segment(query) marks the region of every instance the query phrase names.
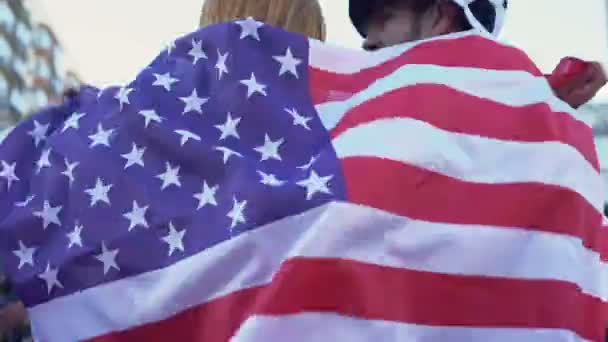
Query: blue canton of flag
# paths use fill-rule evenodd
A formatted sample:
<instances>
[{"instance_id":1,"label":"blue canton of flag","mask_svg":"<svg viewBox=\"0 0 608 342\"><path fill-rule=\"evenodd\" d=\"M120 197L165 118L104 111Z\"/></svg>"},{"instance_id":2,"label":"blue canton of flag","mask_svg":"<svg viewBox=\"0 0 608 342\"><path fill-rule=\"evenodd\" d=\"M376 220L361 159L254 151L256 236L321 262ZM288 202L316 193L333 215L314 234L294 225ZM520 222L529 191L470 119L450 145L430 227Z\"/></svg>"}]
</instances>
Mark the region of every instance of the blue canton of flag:
<instances>
[{"instance_id":1,"label":"blue canton of flag","mask_svg":"<svg viewBox=\"0 0 608 342\"><path fill-rule=\"evenodd\" d=\"M31 117L14 130L0 148L0 248L3 267L15 282L26 305L32 306L109 282L165 267L259 226L345 197L344 184L337 159L328 134L317 115L309 95L307 60L309 51L305 37L265 27L274 44L260 48L259 23L249 20L209 27L176 40L127 86L102 89L84 87L78 96Z\"/></svg>"}]
</instances>

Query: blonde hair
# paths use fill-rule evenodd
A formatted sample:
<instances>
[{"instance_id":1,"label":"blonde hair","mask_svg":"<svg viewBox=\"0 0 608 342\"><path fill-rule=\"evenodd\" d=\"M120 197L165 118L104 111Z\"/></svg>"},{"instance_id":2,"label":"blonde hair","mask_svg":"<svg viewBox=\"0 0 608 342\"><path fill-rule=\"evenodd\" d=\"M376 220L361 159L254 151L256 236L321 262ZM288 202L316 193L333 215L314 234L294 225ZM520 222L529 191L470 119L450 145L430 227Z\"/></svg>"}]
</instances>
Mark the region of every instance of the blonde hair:
<instances>
[{"instance_id":1,"label":"blonde hair","mask_svg":"<svg viewBox=\"0 0 608 342\"><path fill-rule=\"evenodd\" d=\"M326 28L320 5L318 0L205 0L203 6L200 21L200 26L204 26L248 17L252 17L273 26L323 41L326 37Z\"/></svg>"}]
</instances>

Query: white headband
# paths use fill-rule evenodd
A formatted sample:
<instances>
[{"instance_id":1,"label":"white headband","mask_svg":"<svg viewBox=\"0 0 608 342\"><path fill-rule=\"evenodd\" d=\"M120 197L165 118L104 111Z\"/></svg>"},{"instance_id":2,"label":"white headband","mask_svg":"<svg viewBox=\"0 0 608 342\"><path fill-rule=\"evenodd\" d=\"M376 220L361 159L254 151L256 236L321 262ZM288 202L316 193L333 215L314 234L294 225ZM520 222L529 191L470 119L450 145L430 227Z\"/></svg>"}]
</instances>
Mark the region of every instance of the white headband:
<instances>
[{"instance_id":1,"label":"white headband","mask_svg":"<svg viewBox=\"0 0 608 342\"><path fill-rule=\"evenodd\" d=\"M472 3L477 0L451 0L458 4L465 12L468 21L471 26L476 30L482 33L487 33L491 35L496 38L500 33L503 26L506 13L506 9L504 7L504 0L487 0L494 6L496 15L494 28L491 32L482 25L472 12L469 6Z\"/></svg>"}]
</instances>

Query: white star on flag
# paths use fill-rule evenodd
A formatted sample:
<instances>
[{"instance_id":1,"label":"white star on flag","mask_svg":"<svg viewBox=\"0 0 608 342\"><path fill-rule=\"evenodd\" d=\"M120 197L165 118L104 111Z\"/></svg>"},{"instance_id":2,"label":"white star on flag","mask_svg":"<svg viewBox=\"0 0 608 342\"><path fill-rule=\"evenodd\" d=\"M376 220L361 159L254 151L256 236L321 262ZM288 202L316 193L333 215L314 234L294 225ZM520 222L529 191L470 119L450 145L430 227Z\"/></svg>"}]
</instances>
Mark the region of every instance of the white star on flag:
<instances>
[{"instance_id":1,"label":"white star on flag","mask_svg":"<svg viewBox=\"0 0 608 342\"><path fill-rule=\"evenodd\" d=\"M145 147L140 148L139 149L135 143L133 143L131 152L121 155L122 158L126 159L125 167L124 168L125 170L132 166L137 165L142 166L140 167L145 167L143 159L144 154L146 149Z\"/></svg>"},{"instance_id":2,"label":"white star on flag","mask_svg":"<svg viewBox=\"0 0 608 342\"><path fill-rule=\"evenodd\" d=\"M69 240L69 242L68 249L72 248L75 244L76 245L80 247L83 247L81 235L81 233L84 227L80 224L76 224L73 231L69 233L65 234Z\"/></svg>"},{"instance_id":3,"label":"white star on flag","mask_svg":"<svg viewBox=\"0 0 608 342\"><path fill-rule=\"evenodd\" d=\"M16 203L15 206L18 207L25 207L31 203L35 197L34 195L29 195L24 201Z\"/></svg>"},{"instance_id":4,"label":"white star on flag","mask_svg":"<svg viewBox=\"0 0 608 342\"><path fill-rule=\"evenodd\" d=\"M55 269L51 268L50 263L48 263L45 271L37 276L39 277L39 278L45 281L47 288L48 294L50 294L54 287L63 288L63 286L58 279L58 269Z\"/></svg>"},{"instance_id":5,"label":"white star on flag","mask_svg":"<svg viewBox=\"0 0 608 342\"><path fill-rule=\"evenodd\" d=\"M42 125L36 120L33 121L34 126L33 130L28 132L28 136L29 135L33 137L35 146L38 147L40 143L46 139L49 127L49 124L46 124Z\"/></svg>"},{"instance_id":6,"label":"white star on flag","mask_svg":"<svg viewBox=\"0 0 608 342\"><path fill-rule=\"evenodd\" d=\"M199 210L207 205L217 206L218 204L215 197L219 187L218 185L211 187L204 180L203 188L200 193L194 195L193 197L199 201L198 205L197 210Z\"/></svg>"},{"instance_id":7,"label":"white star on flag","mask_svg":"<svg viewBox=\"0 0 608 342\"><path fill-rule=\"evenodd\" d=\"M170 256L177 250L184 252L183 240L186 230L177 231L172 222L169 222L169 231L168 235L163 237L162 240L168 244L169 250L168 255Z\"/></svg>"},{"instance_id":8,"label":"white star on flag","mask_svg":"<svg viewBox=\"0 0 608 342\"><path fill-rule=\"evenodd\" d=\"M313 156L308 163L305 164L297 167L299 169L303 170L307 170L311 168L318 159L318 156Z\"/></svg>"},{"instance_id":9,"label":"white star on flag","mask_svg":"<svg viewBox=\"0 0 608 342\"><path fill-rule=\"evenodd\" d=\"M75 180L75 178L74 174L75 168L79 166L79 162L70 163L70 161L66 158L65 160L64 158L65 168L66 168L61 174L67 177L69 181L69 185L71 186Z\"/></svg>"},{"instance_id":10,"label":"white star on flag","mask_svg":"<svg viewBox=\"0 0 608 342\"><path fill-rule=\"evenodd\" d=\"M302 187L306 188L307 193L306 197L309 201L315 194L320 193L331 195L332 193L328 187L328 183L333 177L333 175L328 176L324 177L320 177L313 169L309 177L309 178L302 181L295 183Z\"/></svg>"},{"instance_id":11,"label":"white star on flag","mask_svg":"<svg viewBox=\"0 0 608 342\"><path fill-rule=\"evenodd\" d=\"M61 223L58 216L61 210L62 210L62 206L52 207L49 202L45 200L43 204L42 210L34 212L33 215L43 220L43 228L45 231L51 223L61 227Z\"/></svg>"},{"instance_id":12,"label":"white star on flag","mask_svg":"<svg viewBox=\"0 0 608 342\"><path fill-rule=\"evenodd\" d=\"M110 143L109 141L114 132L114 129L104 130L104 129L101 123L99 123L97 128L97 132L95 134L88 136L91 141L90 148L92 148L99 145L110 147Z\"/></svg>"},{"instance_id":13,"label":"white star on flag","mask_svg":"<svg viewBox=\"0 0 608 342\"><path fill-rule=\"evenodd\" d=\"M180 100L184 102L185 106L184 110L182 114L185 114L189 112L194 111L200 114L203 114L201 106L207 103L209 99L207 98L202 98L198 96L197 91L198 90L194 89L191 95L187 97L180 97Z\"/></svg>"},{"instance_id":14,"label":"white star on flag","mask_svg":"<svg viewBox=\"0 0 608 342\"><path fill-rule=\"evenodd\" d=\"M7 189L10 189L13 182L21 180L17 177L17 176L15 172L16 166L16 161L11 164L7 163L7 162L3 160L1 161L2 167L2 171L0 171L0 177L6 179L7 185Z\"/></svg>"},{"instance_id":15,"label":"white star on flag","mask_svg":"<svg viewBox=\"0 0 608 342\"><path fill-rule=\"evenodd\" d=\"M37 162L37 173L40 173L41 170L46 167L51 167L50 158L51 149L46 149L44 150L43 150L39 159Z\"/></svg>"},{"instance_id":16,"label":"white star on flag","mask_svg":"<svg viewBox=\"0 0 608 342\"><path fill-rule=\"evenodd\" d=\"M241 202L239 202L234 196L233 201L233 206L231 210L226 216L232 219L231 228L231 229L236 227L237 225L242 223L246 223L246 219L243 212L246 208L247 202L246 200Z\"/></svg>"},{"instance_id":17,"label":"white star on flag","mask_svg":"<svg viewBox=\"0 0 608 342\"><path fill-rule=\"evenodd\" d=\"M119 253L119 249L108 250L104 242L102 242L102 249L101 253L95 256L97 260L103 263L104 271L104 276L113 268L120 271L120 269L116 261L117 254Z\"/></svg>"},{"instance_id":18,"label":"white star on flag","mask_svg":"<svg viewBox=\"0 0 608 342\"><path fill-rule=\"evenodd\" d=\"M167 42L167 48L166 46L167 54L170 55L172 51L172 50L176 48L175 40L171 40L168 44Z\"/></svg>"},{"instance_id":19,"label":"white star on flag","mask_svg":"<svg viewBox=\"0 0 608 342\"><path fill-rule=\"evenodd\" d=\"M19 248L20 249L14 250L13 249L13 254L17 256L19 258L19 262L18 269L20 269L27 264L31 265L29 266L34 266L34 263L33 256L37 249L38 248L32 247L28 247L20 240L19 242L18 240Z\"/></svg>"},{"instance_id":20,"label":"white star on flag","mask_svg":"<svg viewBox=\"0 0 608 342\"><path fill-rule=\"evenodd\" d=\"M178 186L176 187L181 187L181 183L179 179L179 174L180 166L174 167L168 162L166 162L166 171L162 174L155 176L163 182L160 190L165 190L168 186L173 185Z\"/></svg>"},{"instance_id":21,"label":"white star on flag","mask_svg":"<svg viewBox=\"0 0 608 342\"><path fill-rule=\"evenodd\" d=\"M202 48L202 42L201 40L197 41L198 40L194 39L192 41L192 47L188 54L189 55L193 57L193 64L195 64L201 59L208 59L207 55L204 52Z\"/></svg>"},{"instance_id":22,"label":"white star on flag","mask_svg":"<svg viewBox=\"0 0 608 342\"><path fill-rule=\"evenodd\" d=\"M97 97L98 103L100 99L105 93L106 88L102 88L98 90L97 95Z\"/></svg>"},{"instance_id":23,"label":"white star on flag","mask_svg":"<svg viewBox=\"0 0 608 342\"><path fill-rule=\"evenodd\" d=\"M248 100L253 94L258 93L264 96L267 96L266 89L265 91L266 85L265 85L258 83L254 73L252 73L250 79L246 80L241 80L240 83L246 86L247 86L247 96Z\"/></svg>"},{"instance_id":24,"label":"white star on flag","mask_svg":"<svg viewBox=\"0 0 608 342\"><path fill-rule=\"evenodd\" d=\"M281 67L279 72L279 76L281 76L287 72L291 73L293 75L297 78L299 78L297 71L297 66L301 64L302 60L294 58L291 51L289 47L288 47L284 56L273 56L273 59L280 63Z\"/></svg>"},{"instance_id":25,"label":"white star on flag","mask_svg":"<svg viewBox=\"0 0 608 342\"><path fill-rule=\"evenodd\" d=\"M221 135L219 139L220 141L225 139L231 136L237 138L235 139L240 139L240 137L237 131L237 127L241 120L241 118L232 119L230 111L227 115L227 118L225 123L221 125L215 125L215 127L221 131Z\"/></svg>"},{"instance_id":26,"label":"white star on flag","mask_svg":"<svg viewBox=\"0 0 608 342\"><path fill-rule=\"evenodd\" d=\"M130 222L128 230L129 231L133 230L136 226L141 226L145 228L149 228L147 221L145 217L146 213L149 207L148 206L140 207L136 201L133 202L133 207L131 211L124 214L123 213L123 217L127 218Z\"/></svg>"},{"instance_id":27,"label":"white star on flag","mask_svg":"<svg viewBox=\"0 0 608 342\"><path fill-rule=\"evenodd\" d=\"M224 54L221 53L219 49L217 51L218 57L217 64L216 62L215 67L218 71L218 80L221 80L224 73L228 74L230 72L229 71L226 64L229 53L227 52Z\"/></svg>"},{"instance_id":28,"label":"white star on flag","mask_svg":"<svg viewBox=\"0 0 608 342\"><path fill-rule=\"evenodd\" d=\"M202 140L200 136L187 130L175 130L175 133L181 136L180 143L181 146L184 146L190 139L201 142L200 141Z\"/></svg>"},{"instance_id":29,"label":"white star on flag","mask_svg":"<svg viewBox=\"0 0 608 342\"><path fill-rule=\"evenodd\" d=\"M123 87L119 88L114 98L119 101L121 111L122 111L124 104L130 104L129 96L132 91L135 90L132 88Z\"/></svg>"},{"instance_id":30,"label":"white star on flag","mask_svg":"<svg viewBox=\"0 0 608 342\"><path fill-rule=\"evenodd\" d=\"M312 118L310 117L301 116L295 108L290 109L285 107L285 111L291 115L293 119L293 125L296 126L300 126L308 130L311 130L309 126L308 127L308 122L312 120Z\"/></svg>"},{"instance_id":31,"label":"white star on flag","mask_svg":"<svg viewBox=\"0 0 608 342\"><path fill-rule=\"evenodd\" d=\"M261 161L270 160L268 159L282 160L281 155L280 157L279 150L280 146L284 143L284 139L282 138L278 140L273 142L267 134L265 136L265 141L264 145L255 148L253 149L261 154Z\"/></svg>"},{"instance_id":32,"label":"white star on flag","mask_svg":"<svg viewBox=\"0 0 608 342\"><path fill-rule=\"evenodd\" d=\"M251 37L256 40L260 42L260 38L258 30L261 27L265 24L257 21L251 17L249 17L244 20L240 20L235 23L241 26L241 32L240 39L243 39L247 37Z\"/></svg>"},{"instance_id":33,"label":"white star on flag","mask_svg":"<svg viewBox=\"0 0 608 342\"><path fill-rule=\"evenodd\" d=\"M98 202L102 202L111 205L110 200L108 196L108 192L110 191L113 186L112 184L105 185L101 178L97 178L96 183L94 187L86 190L84 192L91 196L90 207L95 206Z\"/></svg>"},{"instance_id":34,"label":"white star on flag","mask_svg":"<svg viewBox=\"0 0 608 342\"><path fill-rule=\"evenodd\" d=\"M157 79L153 82L152 86L158 86L162 87L167 91L171 91L171 87L174 83L179 82L179 80L170 76L172 75L168 72L163 74L159 74L153 73L153 76Z\"/></svg>"},{"instance_id":35,"label":"white star on flag","mask_svg":"<svg viewBox=\"0 0 608 342\"><path fill-rule=\"evenodd\" d=\"M70 128L77 129L75 130L79 129L79 120L86 115L85 113L81 113L75 112L66 120L62 129L62 133L69 129Z\"/></svg>"},{"instance_id":36,"label":"white star on flag","mask_svg":"<svg viewBox=\"0 0 608 342\"><path fill-rule=\"evenodd\" d=\"M267 174L261 171L258 171L258 173L261 177L261 178L260 182L265 185L267 185L273 187L278 187L283 185L287 182L286 181L282 181L276 178L277 177L273 174Z\"/></svg>"},{"instance_id":37,"label":"white star on flag","mask_svg":"<svg viewBox=\"0 0 608 342\"><path fill-rule=\"evenodd\" d=\"M218 146L214 148L216 149L214 150L219 151L223 153L223 160L224 164L228 164L227 163L232 156L237 156L242 158L243 156L241 153L237 152L226 147L220 146Z\"/></svg>"},{"instance_id":38,"label":"white star on flag","mask_svg":"<svg viewBox=\"0 0 608 342\"><path fill-rule=\"evenodd\" d=\"M145 121L144 126L146 128L148 128L148 125L153 121L159 123L161 123L163 120L154 109L150 110L142 110L137 113L142 116L143 116Z\"/></svg>"}]
</instances>

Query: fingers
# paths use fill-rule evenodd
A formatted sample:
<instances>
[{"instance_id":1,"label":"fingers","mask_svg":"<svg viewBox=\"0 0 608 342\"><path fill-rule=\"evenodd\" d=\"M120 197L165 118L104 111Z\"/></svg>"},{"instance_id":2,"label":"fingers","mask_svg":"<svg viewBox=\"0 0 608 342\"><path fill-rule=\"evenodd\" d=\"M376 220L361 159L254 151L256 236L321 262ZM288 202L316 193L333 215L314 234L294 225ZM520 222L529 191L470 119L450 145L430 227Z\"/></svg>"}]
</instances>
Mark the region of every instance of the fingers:
<instances>
[{"instance_id":1,"label":"fingers","mask_svg":"<svg viewBox=\"0 0 608 342\"><path fill-rule=\"evenodd\" d=\"M593 76L594 71L589 64L583 71L570 75L566 81L562 85L560 88L565 92L568 93L572 92L585 86L590 81Z\"/></svg>"},{"instance_id":2,"label":"fingers","mask_svg":"<svg viewBox=\"0 0 608 342\"><path fill-rule=\"evenodd\" d=\"M579 106L590 101L607 82L607 78L602 66L598 63L590 63L590 64L586 71L583 73L584 79L577 80L578 86L573 82L573 87L570 91L571 97L576 103Z\"/></svg>"},{"instance_id":3,"label":"fingers","mask_svg":"<svg viewBox=\"0 0 608 342\"><path fill-rule=\"evenodd\" d=\"M585 62L585 68L575 73L574 72L568 73L568 77L562 80L554 89L555 94L574 108L577 108L591 100L597 93L607 82L608 78L601 64L597 62Z\"/></svg>"},{"instance_id":4,"label":"fingers","mask_svg":"<svg viewBox=\"0 0 608 342\"><path fill-rule=\"evenodd\" d=\"M588 77L587 83L590 84L592 88L597 88L597 90L601 89L608 81L608 79L605 71L601 64L597 62L593 62L595 63L590 63L589 67L587 68L586 73Z\"/></svg>"}]
</instances>

